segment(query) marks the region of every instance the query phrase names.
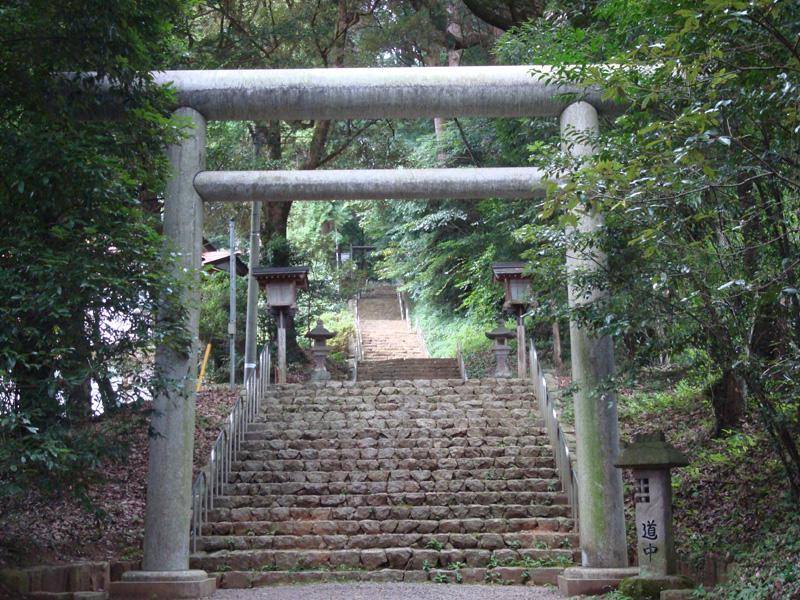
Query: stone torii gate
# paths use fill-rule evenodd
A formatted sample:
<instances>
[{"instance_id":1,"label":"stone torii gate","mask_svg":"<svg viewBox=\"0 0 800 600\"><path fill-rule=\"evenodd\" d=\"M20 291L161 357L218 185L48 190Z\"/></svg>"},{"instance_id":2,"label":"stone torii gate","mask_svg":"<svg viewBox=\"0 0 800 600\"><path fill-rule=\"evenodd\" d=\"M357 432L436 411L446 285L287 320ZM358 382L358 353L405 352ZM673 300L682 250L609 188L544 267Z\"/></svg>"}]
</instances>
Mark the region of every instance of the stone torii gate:
<instances>
[{"instance_id":1,"label":"stone torii gate","mask_svg":"<svg viewBox=\"0 0 800 600\"><path fill-rule=\"evenodd\" d=\"M602 99L598 90L583 90L551 83L550 67L491 66L487 67L458 67L204 71L168 71L154 74L156 83L172 83L177 95L175 114L189 123L184 140L166 149L172 172L166 188L163 227L167 249L177 255L174 273L187 283L181 291L180 306L166 306L160 319L182 319L194 343L187 354L161 344L156 351L156 368L167 384L155 399L150 441L144 547L142 570L127 573L113 593L119 597L198 597L213 592L213 581L202 571L189 571L193 437L199 321L199 275L203 228L203 201L254 201L407 198L526 198L544 195L543 173L534 168L489 168L394 170L205 172L206 123L210 120L288 120L463 117L559 117L565 150L578 157L592 152L591 146L565 141L574 134L598 132L598 112L617 113L619 108ZM613 372L612 339L593 337L576 323L571 323L572 372L579 389L575 396L581 550L584 579L607 579L627 565L621 474L613 465L619 448L616 400L612 391L595 391ZM593 249L568 252L567 271L604 268L606 258ZM579 212L577 230L590 233L603 225L600 216ZM570 279L568 296L573 306L599 298L601 292L580 298Z\"/></svg>"}]
</instances>

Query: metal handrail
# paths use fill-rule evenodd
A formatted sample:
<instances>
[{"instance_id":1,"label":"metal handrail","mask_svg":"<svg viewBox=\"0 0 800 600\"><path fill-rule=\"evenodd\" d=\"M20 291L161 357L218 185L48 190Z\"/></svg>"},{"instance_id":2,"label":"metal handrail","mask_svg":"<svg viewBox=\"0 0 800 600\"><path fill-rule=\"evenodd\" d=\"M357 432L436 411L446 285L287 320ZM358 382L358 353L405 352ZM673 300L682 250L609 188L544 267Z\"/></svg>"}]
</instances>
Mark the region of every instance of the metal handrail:
<instances>
[{"instance_id":1,"label":"metal handrail","mask_svg":"<svg viewBox=\"0 0 800 600\"><path fill-rule=\"evenodd\" d=\"M572 511L572 517L577 527L578 519L578 487L576 475L572 465L571 456L564 431L559 422L554 403L549 395L545 378L532 340L530 340L530 358L531 378L539 405L540 412L544 419L549 439L554 452L556 467L563 490L566 494Z\"/></svg>"},{"instance_id":2,"label":"metal handrail","mask_svg":"<svg viewBox=\"0 0 800 600\"><path fill-rule=\"evenodd\" d=\"M359 308L359 303L361 296L361 292L358 292L356 296L355 309L355 315L354 322L356 338L356 361L363 360L363 343L360 323Z\"/></svg>"},{"instance_id":3,"label":"metal handrail","mask_svg":"<svg viewBox=\"0 0 800 600\"><path fill-rule=\"evenodd\" d=\"M457 357L459 368L460 374L463 381L468 381L468 374L466 369L465 362L462 350L461 343L457 341Z\"/></svg>"},{"instance_id":4,"label":"metal handrail","mask_svg":"<svg viewBox=\"0 0 800 600\"><path fill-rule=\"evenodd\" d=\"M269 383L271 366L271 358L268 346L264 346L258 358L257 368L250 371L244 384L244 394L239 396L227 418L211 449L209 461L206 467L197 474L192 486L192 513L190 531L190 543L192 553L197 551L197 540L202 534L203 527L208 521L208 512L214 508L215 499L224 494L224 487L229 481L232 471L232 463L239 452L249 424L256 420L261 411L261 401Z\"/></svg>"},{"instance_id":5,"label":"metal handrail","mask_svg":"<svg viewBox=\"0 0 800 600\"><path fill-rule=\"evenodd\" d=\"M421 343L423 350L425 358L429 358L431 357L426 341L419 323L415 323L413 327L413 331L418 337Z\"/></svg>"}]
</instances>

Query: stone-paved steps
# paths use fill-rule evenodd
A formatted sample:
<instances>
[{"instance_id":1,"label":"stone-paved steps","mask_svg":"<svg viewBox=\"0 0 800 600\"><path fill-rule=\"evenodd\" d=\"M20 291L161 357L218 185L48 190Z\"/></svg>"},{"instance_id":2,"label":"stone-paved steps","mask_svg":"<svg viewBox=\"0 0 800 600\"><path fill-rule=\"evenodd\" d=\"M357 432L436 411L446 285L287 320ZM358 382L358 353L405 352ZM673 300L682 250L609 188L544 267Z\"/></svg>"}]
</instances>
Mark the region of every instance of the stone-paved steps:
<instances>
[{"instance_id":1,"label":"stone-paved steps","mask_svg":"<svg viewBox=\"0 0 800 600\"><path fill-rule=\"evenodd\" d=\"M402 320L397 292L394 288L383 287L364 295L359 300L359 323L361 334L362 360L358 363L357 376L359 380L413 379L411 380L459 378L460 374L458 363L455 359L429 359L423 343L418 333L412 330L408 322Z\"/></svg>"},{"instance_id":2,"label":"stone-paved steps","mask_svg":"<svg viewBox=\"0 0 800 600\"><path fill-rule=\"evenodd\" d=\"M571 549L577 538L575 534L570 533L538 532L534 530L526 532L498 533L389 533L379 532L370 534L356 533L337 533L294 535L269 533L261 535L248 532L243 535L232 534L224 535L204 535L200 545L204 551L266 549L282 550L287 549L337 550L405 547L406 548L424 548L453 546L464 549L479 548L494 550L506 548L534 548L538 550L559 549ZM434 523L428 523L428 528L434 528ZM308 523L308 529L312 527L313 523ZM420 523L415 523L414 527L420 527Z\"/></svg>"},{"instance_id":3,"label":"stone-paved steps","mask_svg":"<svg viewBox=\"0 0 800 600\"><path fill-rule=\"evenodd\" d=\"M393 471L398 470L435 470L439 473L453 470L468 471L498 469L521 469L525 470L538 469L541 476L545 476L542 469L554 470L554 462L551 456L540 456L520 455L520 451L526 447L508 446L500 449L454 447L445 450L455 451L440 458L427 452L418 458L413 458L410 452L399 457L394 452L390 458L359 459L360 453L359 449L346 449L341 452L350 452L356 457L352 459L304 459L299 453L309 451L289 450L269 451L269 454L280 458L263 458L268 453L263 450L240 451L240 459L245 455L259 456L259 459L232 461L233 476L253 471L268 472L278 475L287 472L294 476L303 477L307 480L306 473L323 473L328 472L345 473L349 476L359 478L352 472L367 470ZM458 451L492 450L490 457L469 451L470 456L465 456L465 452L454 453ZM395 452L403 450L412 450L407 448L392 448ZM286 454L293 454L296 458L290 459L285 458ZM531 451L539 450L532 446ZM494 450L502 452L495 455ZM445 478L439 475L434 478Z\"/></svg>"},{"instance_id":4,"label":"stone-paved steps","mask_svg":"<svg viewBox=\"0 0 800 600\"><path fill-rule=\"evenodd\" d=\"M351 579L434 580L467 576L489 581L553 582L558 570L576 560L577 537L567 500L558 481L552 451L535 408L532 386L520 380L463 381L454 378L442 380L363 381L358 383L290 384L270 387L262 403L263 416L249 427L222 495L215 498L190 566L222 574L223 587L259 585L289 581L324 580L327 575ZM289 572L304 576L291 579Z\"/></svg>"},{"instance_id":5,"label":"stone-paved steps","mask_svg":"<svg viewBox=\"0 0 800 600\"><path fill-rule=\"evenodd\" d=\"M395 320L400 322L402 318L399 301L396 288L389 286L384 286L361 293L359 300L359 315L361 319L370 320Z\"/></svg>"},{"instance_id":6,"label":"stone-paved steps","mask_svg":"<svg viewBox=\"0 0 800 600\"><path fill-rule=\"evenodd\" d=\"M534 518L546 524L552 523L552 518L565 523L567 530L572 527L570 507L564 503L535 505L521 504L426 505L403 505L316 507L295 507L279 506L273 507L231 506L231 502L225 502L227 506L221 507L215 502L216 508L209 511L210 527L216 522L293 521L318 520L354 520L358 521L373 520L427 520L500 519L509 521L520 518Z\"/></svg>"},{"instance_id":7,"label":"stone-paved steps","mask_svg":"<svg viewBox=\"0 0 800 600\"><path fill-rule=\"evenodd\" d=\"M549 484L556 475L553 468L516 468L462 469L445 469L433 471L426 469L409 469L399 468L364 471L329 470L277 471L265 470L255 466L268 464L262 461L254 461L249 470L234 470L231 475L231 483L256 483L275 484L280 483L344 485L350 482L364 483L397 481L406 482L413 481L419 484L417 490L428 488L432 491L441 483L464 480L493 481L544 480Z\"/></svg>"},{"instance_id":8,"label":"stone-paved steps","mask_svg":"<svg viewBox=\"0 0 800 600\"><path fill-rule=\"evenodd\" d=\"M324 495L262 494L253 486L253 493L217 497L214 505L222 508L295 506L300 507L323 507L344 506L348 507L371 506L397 506L493 504L530 504L534 503L546 506L565 503L567 498L562 494L555 492L481 491L390 493L347 494L341 493Z\"/></svg>"},{"instance_id":9,"label":"stone-paved steps","mask_svg":"<svg viewBox=\"0 0 800 600\"><path fill-rule=\"evenodd\" d=\"M394 359L384 358L365 352L365 356L373 356L370 360L360 361L358 365L358 380L385 380L394 377L411 377L417 379L425 379L434 378L447 379L460 377L460 371L457 359L435 358L412 358Z\"/></svg>"},{"instance_id":10,"label":"stone-paved steps","mask_svg":"<svg viewBox=\"0 0 800 600\"><path fill-rule=\"evenodd\" d=\"M345 567L373 570L386 568L418 570L429 568L449 568L455 563L463 563L470 567L486 568L494 563L512 565L527 560L545 566L548 561L563 567L578 559L578 552L570 549L540 549L536 548L512 549L470 548L448 549L393 547L380 548L332 550L322 549L307 549L277 550L273 549L221 550L204 556L199 553L192 559L191 567L211 572L231 570L295 570Z\"/></svg>"},{"instance_id":11,"label":"stone-paved steps","mask_svg":"<svg viewBox=\"0 0 800 600\"><path fill-rule=\"evenodd\" d=\"M308 518L304 519L265 521L214 521L204 528L204 533L214 536L247 535L297 536L308 535L366 535L379 533L470 534L508 531L513 532L568 532L572 530L572 521L566 518L529 517L525 518L500 519L482 518L460 519L373 519L328 520Z\"/></svg>"},{"instance_id":12,"label":"stone-paved steps","mask_svg":"<svg viewBox=\"0 0 800 600\"><path fill-rule=\"evenodd\" d=\"M428 570L383 569L374 571L368 571L344 566L333 570L281 571L227 571L221 574L219 581L222 588L245 588L276 585L332 583L353 581L379 583L392 582L421 583L425 582L474 584L493 583L504 585L557 585L557 577L564 569L557 567L536 567L534 563L530 563L535 566L498 566L490 569L461 566L449 569L432 568Z\"/></svg>"}]
</instances>

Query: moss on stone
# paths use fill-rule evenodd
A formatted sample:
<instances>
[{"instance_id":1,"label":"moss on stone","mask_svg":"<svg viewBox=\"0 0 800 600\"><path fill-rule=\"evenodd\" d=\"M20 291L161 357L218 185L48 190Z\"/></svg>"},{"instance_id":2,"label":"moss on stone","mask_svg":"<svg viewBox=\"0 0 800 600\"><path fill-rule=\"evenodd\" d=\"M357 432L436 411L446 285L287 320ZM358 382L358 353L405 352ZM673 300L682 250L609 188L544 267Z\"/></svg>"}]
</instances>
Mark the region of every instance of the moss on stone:
<instances>
[{"instance_id":1,"label":"moss on stone","mask_svg":"<svg viewBox=\"0 0 800 600\"><path fill-rule=\"evenodd\" d=\"M689 589L693 587L693 582L688 578L681 576L648 578L644 577L632 577L624 579L619 586L619 591L623 594L635 600L659 600L661 592L668 589Z\"/></svg>"},{"instance_id":2,"label":"moss on stone","mask_svg":"<svg viewBox=\"0 0 800 600\"><path fill-rule=\"evenodd\" d=\"M27 571L16 569L5 569L0 571L0 583L10 591L20 594L28 594L30 591L30 581Z\"/></svg>"}]
</instances>

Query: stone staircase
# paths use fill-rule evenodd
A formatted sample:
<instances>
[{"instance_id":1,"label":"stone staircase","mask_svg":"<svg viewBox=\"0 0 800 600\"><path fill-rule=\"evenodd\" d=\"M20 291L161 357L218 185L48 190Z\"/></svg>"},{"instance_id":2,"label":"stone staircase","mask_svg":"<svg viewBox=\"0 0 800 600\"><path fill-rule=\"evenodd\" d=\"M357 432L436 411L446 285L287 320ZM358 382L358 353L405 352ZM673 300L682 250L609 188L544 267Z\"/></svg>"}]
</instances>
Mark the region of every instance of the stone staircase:
<instances>
[{"instance_id":1,"label":"stone staircase","mask_svg":"<svg viewBox=\"0 0 800 600\"><path fill-rule=\"evenodd\" d=\"M245 587L283 583L345 580L528 583L554 583L562 569L576 560L577 535L555 469L552 451L537 414L533 388L527 381L439 379L276 385L268 388L259 420L250 425L222 497L216 498L190 566L219 574L222 587Z\"/></svg>"},{"instance_id":2,"label":"stone staircase","mask_svg":"<svg viewBox=\"0 0 800 600\"><path fill-rule=\"evenodd\" d=\"M439 359L427 358L417 359L409 358L407 359L394 359L374 361L360 361L358 368L358 379L363 381L368 380L390 380L396 377L406 377L411 376L415 379L456 379L461 377L457 361L453 359Z\"/></svg>"},{"instance_id":3,"label":"stone staircase","mask_svg":"<svg viewBox=\"0 0 800 600\"><path fill-rule=\"evenodd\" d=\"M359 380L422 379L442 379L457 378L461 377L457 359L429 359L419 334L410 327L408 322L402 319L396 287L382 286L362 294L358 301L363 360L359 362L357 376Z\"/></svg>"}]
</instances>

